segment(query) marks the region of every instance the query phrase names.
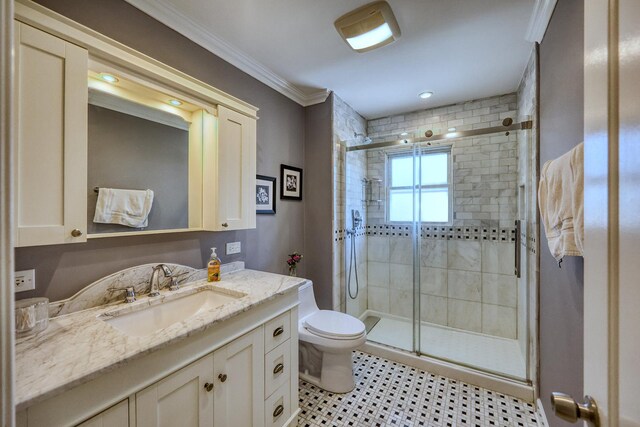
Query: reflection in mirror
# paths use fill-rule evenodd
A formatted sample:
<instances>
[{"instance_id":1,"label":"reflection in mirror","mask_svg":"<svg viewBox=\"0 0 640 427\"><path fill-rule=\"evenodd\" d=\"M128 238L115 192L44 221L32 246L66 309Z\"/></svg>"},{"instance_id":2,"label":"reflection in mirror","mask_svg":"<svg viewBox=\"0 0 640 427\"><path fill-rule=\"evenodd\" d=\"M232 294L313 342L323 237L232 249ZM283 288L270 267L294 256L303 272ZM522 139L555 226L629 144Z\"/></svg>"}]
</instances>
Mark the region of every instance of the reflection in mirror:
<instances>
[{"instance_id":1,"label":"reflection in mirror","mask_svg":"<svg viewBox=\"0 0 640 427\"><path fill-rule=\"evenodd\" d=\"M188 225L188 174L189 125L182 117L131 102L105 93L91 90L89 95L88 122L88 233L94 233L172 229L186 229ZM108 204L101 203L103 209L113 209L115 213L105 215L115 224L98 223L94 221L98 196L95 187L129 190L152 190L153 198L145 227L125 226L120 218L119 211L126 211L123 215L136 217L135 203L127 203L124 209L118 204L119 192ZM146 216L145 208L141 206L141 215Z\"/></svg>"}]
</instances>

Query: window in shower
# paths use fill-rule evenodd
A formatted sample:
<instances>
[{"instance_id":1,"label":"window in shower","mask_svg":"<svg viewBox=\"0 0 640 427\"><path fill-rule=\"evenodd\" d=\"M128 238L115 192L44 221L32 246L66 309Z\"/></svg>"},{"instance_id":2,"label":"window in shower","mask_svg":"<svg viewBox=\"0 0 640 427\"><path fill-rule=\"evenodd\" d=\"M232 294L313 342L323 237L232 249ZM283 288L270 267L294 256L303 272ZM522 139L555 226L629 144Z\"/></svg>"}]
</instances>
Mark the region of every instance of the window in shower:
<instances>
[{"instance_id":1,"label":"window in shower","mask_svg":"<svg viewBox=\"0 0 640 427\"><path fill-rule=\"evenodd\" d=\"M413 222L413 207L414 199L420 204L421 222L426 223L447 225L452 223L452 201L453 193L452 189L451 146L444 148L426 149L418 156L414 158L413 152L406 152L389 154L387 163L389 188L387 212L389 222ZM420 190L419 198L413 194L414 181L414 168L418 169L416 175L421 182L415 184Z\"/></svg>"}]
</instances>

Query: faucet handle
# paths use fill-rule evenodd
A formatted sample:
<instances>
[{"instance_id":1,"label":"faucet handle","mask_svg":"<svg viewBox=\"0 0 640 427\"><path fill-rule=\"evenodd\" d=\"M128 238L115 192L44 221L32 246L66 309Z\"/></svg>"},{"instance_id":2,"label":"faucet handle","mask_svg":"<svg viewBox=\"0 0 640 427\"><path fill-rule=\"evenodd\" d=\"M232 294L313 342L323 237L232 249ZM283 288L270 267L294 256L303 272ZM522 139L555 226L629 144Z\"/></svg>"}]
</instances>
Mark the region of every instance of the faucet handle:
<instances>
[{"instance_id":1,"label":"faucet handle","mask_svg":"<svg viewBox=\"0 0 640 427\"><path fill-rule=\"evenodd\" d=\"M174 291L179 290L180 287L178 282L176 278L172 276L170 278L170 285L169 287L170 291Z\"/></svg>"},{"instance_id":2,"label":"faucet handle","mask_svg":"<svg viewBox=\"0 0 640 427\"><path fill-rule=\"evenodd\" d=\"M128 303L132 303L136 301L136 295L135 288L131 286L127 286L129 287L121 288L108 288L109 293L110 292L124 292L126 293L125 298L125 302Z\"/></svg>"}]
</instances>

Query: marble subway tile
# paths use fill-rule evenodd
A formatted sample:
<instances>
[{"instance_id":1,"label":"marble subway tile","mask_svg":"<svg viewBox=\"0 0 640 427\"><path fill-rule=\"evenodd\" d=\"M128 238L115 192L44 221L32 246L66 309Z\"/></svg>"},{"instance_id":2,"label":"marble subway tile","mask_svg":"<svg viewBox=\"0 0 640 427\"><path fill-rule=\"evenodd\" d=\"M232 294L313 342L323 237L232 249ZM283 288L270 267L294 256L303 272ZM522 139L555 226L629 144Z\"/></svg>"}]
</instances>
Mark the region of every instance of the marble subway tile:
<instances>
[{"instance_id":1,"label":"marble subway tile","mask_svg":"<svg viewBox=\"0 0 640 427\"><path fill-rule=\"evenodd\" d=\"M482 325L481 321L482 313L481 303L451 299L449 299L448 302L447 312L448 326L455 328L471 331L480 332L482 331Z\"/></svg>"},{"instance_id":2,"label":"marble subway tile","mask_svg":"<svg viewBox=\"0 0 640 427\"><path fill-rule=\"evenodd\" d=\"M421 295L420 309L422 321L433 323L445 326L447 325L447 298L429 295Z\"/></svg>"},{"instance_id":3,"label":"marble subway tile","mask_svg":"<svg viewBox=\"0 0 640 427\"><path fill-rule=\"evenodd\" d=\"M484 303L500 305L516 308L517 306L517 281L515 276L502 275L490 273L482 273L482 302Z\"/></svg>"},{"instance_id":4,"label":"marble subway tile","mask_svg":"<svg viewBox=\"0 0 640 427\"><path fill-rule=\"evenodd\" d=\"M482 278L481 273L458 270L448 270L448 297L451 298L469 301L476 301L480 302L482 299Z\"/></svg>"},{"instance_id":5,"label":"marble subway tile","mask_svg":"<svg viewBox=\"0 0 640 427\"><path fill-rule=\"evenodd\" d=\"M517 323L516 316L516 311L514 308L501 306L490 304L482 304L482 332L491 335L512 339L516 338Z\"/></svg>"},{"instance_id":6,"label":"marble subway tile","mask_svg":"<svg viewBox=\"0 0 640 427\"><path fill-rule=\"evenodd\" d=\"M425 294L445 297L448 296L447 287L447 270L445 269L428 267L421 267L421 293Z\"/></svg>"},{"instance_id":7,"label":"marble subway tile","mask_svg":"<svg viewBox=\"0 0 640 427\"><path fill-rule=\"evenodd\" d=\"M449 268L470 271L481 271L481 246L480 242L472 241L466 241L448 240L448 262L447 264Z\"/></svg>"}]
</instances>

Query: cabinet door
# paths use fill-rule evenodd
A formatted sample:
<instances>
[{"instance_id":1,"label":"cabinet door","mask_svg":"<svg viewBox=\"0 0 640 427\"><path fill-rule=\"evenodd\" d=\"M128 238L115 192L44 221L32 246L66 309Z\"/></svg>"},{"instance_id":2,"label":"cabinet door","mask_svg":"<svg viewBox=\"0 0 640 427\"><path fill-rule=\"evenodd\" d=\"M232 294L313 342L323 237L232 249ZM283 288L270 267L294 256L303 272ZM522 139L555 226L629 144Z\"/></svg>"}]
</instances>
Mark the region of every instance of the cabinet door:
<instances>
[{"instance_id":1,"label":"cabinet door","mask_svg":"<svg viewBox=\"0 0 640 427\"><path fill-rule=\"evenodd\" d=\"M17 21L15 28L15 125L17 140L15 154L16 246L27 246L82 242L86 241L87 209L87 68L88 55L86 50Z\"/></svg>"},{"instance_id":2,"label":"cabinet door","mask_svg":"<svg viewBox=\"0 0 640 427\"><path fill-rule=\"evenodd\" d=\"M262 328L258 328L214 352L215 381L214 396L214 414L216 427L258 427L264 425L264 349Z\"/></svg>"},{"instance_id":3,"label":"cabinet door","mask_svg":"<svg viewBox=\"0 0 640 427\"><path fill-rule=\"evenodd\" d=\"M214 229L221 230L230 230L255 228L255 189L256 167L256 120L221 106L218 109L218 178L217 223Z\"/></svg>"},{"instance_id":4,"label":"cabinet door","mask_svg":"<svg viewBox=\"0 0 640 427\"><path fill-rule=\"evenodd\" d=\"M86 421L78 425L78 427L129 427L129 409L128 400L125 400Z\"/></svg>"},{"instance_id":5,"label":"cabinet door","mask_svg":"<svg viewBox=\"0 0 640 427\"><path fill-rule=\"evenodd\" d=\"M212 376L213 370L213 356L209 355L195 362L136 394L136 415L137 427L173 427L177 426L186 427L211 427L213 423L213 398L212 385L214 384Z\"/></svg>"}]
</instances>

